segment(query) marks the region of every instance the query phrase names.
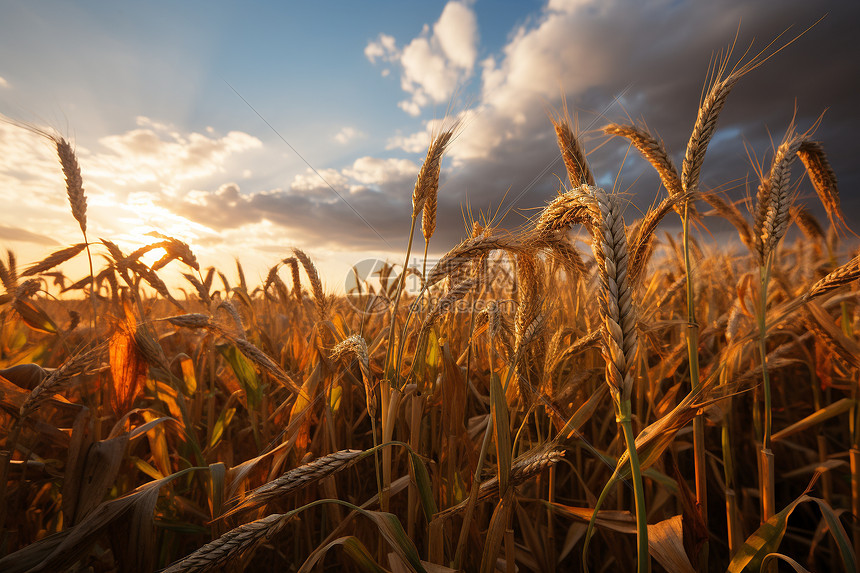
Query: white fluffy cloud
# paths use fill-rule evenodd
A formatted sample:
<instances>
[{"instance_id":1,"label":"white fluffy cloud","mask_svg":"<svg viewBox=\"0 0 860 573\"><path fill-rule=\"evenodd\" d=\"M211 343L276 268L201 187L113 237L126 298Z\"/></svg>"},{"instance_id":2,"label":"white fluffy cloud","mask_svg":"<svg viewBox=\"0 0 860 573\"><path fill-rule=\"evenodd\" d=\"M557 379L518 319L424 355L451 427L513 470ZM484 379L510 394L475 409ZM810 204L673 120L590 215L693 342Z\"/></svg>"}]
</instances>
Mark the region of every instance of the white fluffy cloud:
<instances>
[{"instance_id":1,"label":"white fluffy cloud","mask_svg":"<svg viewBox=\"0 0 860 573\"><path fill-rule=\"evenodd\" d=\"M445 7L439 19L432 27L425 25L420 34L401 49L397 47L394 37L382 34L365 48L365 55L371 63L384 62L399 63L401 68L401 87L410 97L400 102L399 106L410 115L419 116L423 108L433 103L447 102L462 84L472 76L477 58L479 39L477 21L474 11L465 3L451 0ZM383 75L387 75L388 69L383 69Z\"/></svg>"},{"instance_id":2,"label":"white fluffy cloud","mask_svg":"<svg viewBox=\"0 0 860 573\"><path fill-rule=\"evenodd\" d=\"M478 103L461 117L466 127L449 154L457 161L490 158L497 147L534 131L536 124L545 123L548 104L558 101L562 93L574 99L591 89L604 85L618 74L619 62L616 57L623 51L624 39L613 40L616 47L609 49L599 38L604 32L588 23L584 15L594 18L611 0L603 4L585 0L553 0L545 9L539 18L517 28L499 55L485 58L480 64L481 91ZM456 81L451 73L452 66L441 66L442 57L428 49L425 56L421 52L429 42L419 43L419 37L409 45L419 53L415 57L431 70L428 76L435 79L432 84L414 91L412 99L400 105L415 115L421 108L420 95L429 96L436 101L435 93L449 93ZM389 139L389 145L412 153L426 147L430 135L437 126L429 121L425 129L418 133ZM453 22L461 21L447 15L450 3L434 28L434 39L442 46L457 42L462 36L456 32ZM421 68L417 64L404 66L404 90L410 91L411 70L416 74ZM473 66L477 52L473 51L471 62ZM407 62L407 49L401 59ZM458 5L457 11L467 8ZM462 47L457 53L465 53Z\"/></svg>"},{"instance_id":3,"label":"white fluffy cloud","mask_svg":"<svg viewBox=\"0 0 860 573\"><path fill-rule=\"evenodd\" d=\"M340 194L347 193L354 194L370 190L378 191L388 185L401 185L416 177L419 167L415 162L406 159L370 157L365 156L357 159L349 166L342 169L327 168L315 171L309 168L294 177L287 190L280 190L275 193L293 196L302 196L316 202L325 203L337 202L341 200L332 190Z\"/></svg>"},{"instance_id":4,"label":"white fluffy cloud","mask_svg":"<svg viewBox=\"0 0 860 573\"><path fill-rule=\"evenodd\" d=\"M392 158L384 159L372 157L361 157L354 162L351 168L344 169L343 173L361 183L367 185L381 186L406 180L416 177L419 167L416 163L406 159L398 159Z\"/></svg>"},{"instance_id":5,"label":"white fluffy cloud","mask_svg":"<svg viewBox=\"0 0 860 573\"><path fill-rule=\"evenodd\" d=\"M170 126L156 122L141 116L137 121L139 128L120 134L103 137L98 141L109 152L97 154L88 162L94 176L110 178L114 183L124 184L156 182L166 189L176 188L181 182L209 176L222 172L225 160L232 155L262 147L262 142L257 138L242 132L232 131L220 137L198 133L182 134Z\"/></svg>"},{"instance_id":6,"label":"white fluffy cloud","mask_svg":"<svg viewBox=\"0 0 860 573\"><path fill-rule=\"evenodd\" d=\"M350 182L348 178L339 171L335 169L323 169L315 172L308 168L306 172L296 175L290 185L290 191L305 194L323 195L327 193L331 193L329 186L333 187L337 192L348 191Z\"/></svg>"},{"instance_id":7,"label":"white fluffy cloud","mask_svg":"<svg viewBox=\"0 0 860 573\"><path fill-rule=\"evenodd\" d=\"M333 138L337 143L344 145L355 139L365 137L365 134L354 127L346 126L339 131Z\"/></svg>"},{"instance_id":8,"label":"white fluffy cloud","mask_svg":"<svg viewBox=\"0 0 860 573\"><path fill-rule=\"evenodd\" d=\"M399 51L396 46L396 41L394 37L386 34L380 34L376 40L369 42L364 51L365 55L371 63L396 61L399 56Z\"/></svg>"},{"instance_id":9,"label":"white fluffy cloud","mask_svg":"<svg viewBox=\"0 0 860 573\"><path fill-rule=\"evenodd\" d=\"M461 2L449 2L445 7L439 19L434 25L434 38L438 43L444 53L452 64L464 70L471 72L477 57L478 30L476 16L470 8Z\"/></svg>"}]
</instances>

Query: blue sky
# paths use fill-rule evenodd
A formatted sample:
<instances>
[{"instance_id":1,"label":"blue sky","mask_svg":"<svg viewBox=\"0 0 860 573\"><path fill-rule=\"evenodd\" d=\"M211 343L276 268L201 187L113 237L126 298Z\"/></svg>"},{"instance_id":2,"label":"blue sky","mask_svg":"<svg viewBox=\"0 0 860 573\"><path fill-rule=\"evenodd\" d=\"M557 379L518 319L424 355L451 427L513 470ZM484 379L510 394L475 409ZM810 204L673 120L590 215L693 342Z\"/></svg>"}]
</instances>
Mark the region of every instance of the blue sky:
<instances>
[{"instance_id":1,"label":"blue sky","mask_svg":"<svg viewBox=\"0 0 860 573\"><path fill-rule=\"evenodd\" d=\"M789 26L788 39L825 16L811 31L742 81L730 97L702 176L705 188L716 188L752 174L747 150L760 157L769 151L771 137L779 140L798 106L798 127L804 131L828 108L816 137L824 143L842 184L844 206L855 227L860 206L851 191L860 181L853 134L860 128L860 53L850 35L860 13L856 2L571 0L540 2L474 2L0 2L0 115L58 131L76 142L90 204L91 233L134 249L151 229L181 237L192 245L204 265L228 266L236 255L256 275L298 246L319 260L328 283L335 289L348 265L367 256L393 257L405 248L412 186L432 132L448 109L464 123L444 165L438 231L430 250L441 253L462 238L464 204L476 211L494 209L504 200L515 207L505 223L514 228L555 194L563 171L547 114L560 108L562 92L578 117L589 158L602 185L616 183L633 198L629 219L658 195L657 180L636 157L623 160L627 145L601 136L598 128L611 120L642 119L663 138L678 165L692 124L710 59L740 31L738 57L751 41L757 50ZM7 208L0 215L0 242L28 263L79 238L65 198L61 173L48 143L20 129L0 124L0 194ZM265 122L270 125L353 206L347 207ZM812 205L808 186L798 188L802 201ZM739 187L729 193L737 199L747 191ZM354 207L374 229L355 216Z\"/></svg>"}]
</instances>

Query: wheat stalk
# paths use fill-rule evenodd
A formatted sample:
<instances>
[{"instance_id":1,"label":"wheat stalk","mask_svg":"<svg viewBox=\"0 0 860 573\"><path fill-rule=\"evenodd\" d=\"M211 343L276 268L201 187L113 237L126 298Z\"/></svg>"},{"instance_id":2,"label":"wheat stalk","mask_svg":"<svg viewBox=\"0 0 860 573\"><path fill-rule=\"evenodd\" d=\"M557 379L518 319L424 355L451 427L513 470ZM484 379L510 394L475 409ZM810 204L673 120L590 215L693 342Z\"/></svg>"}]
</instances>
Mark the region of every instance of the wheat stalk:
<instances>
[{"instance_id":1,"label":"wheat stalk","mask_svg":"<svg viewBox=\"0 0 860 573\"><path fill-rule=\"evenodd\" d=\"M570 124L566 108L561 116L550 118L555 130L558 144L566 169L571 186L575 187L583 184L594 185L594 178L588 165L585 154Z\"/></svg>"},{"instance_id":2,"label":"wheat stalk","mask_svg":"<svg viewBox=\"0 0 860 573\"><path fill-rule=\"evenodd\" d=\"M629 140L649 163L653 166L671 197L678 197L684 193L682 183L675 166L665 149L663 142L652 136L646 128L632 125L611 124L603 128L604 132L610 135L625 137ZM683 208L679 199L673 206L679 215L683 216ZM691 213L695 217L695 212Z\"/></svg>"},{"instance_id":3,"label":"wheat stalk","mask_svg":"<svg viewBox=\"0 0 860 573\"><path fill-rule=\"evenodd\" d=\"M300 249L294 248L293 251L296 258L301 263L310 282L316 308L320 320L327 320L329 313L328 304L317 269L306 253Z\"/></svg>"},{"instance_id":4,"label":"wheat stalk","mask_svg":"<svg viewBox=\"0 0 860 573\"><path fill-rule=\"evenodd\" d=\"M821 143L817 141L804 140L797 150L797 155L801 160L814 187L818 196L825 208L832 225L837 221L844 223L844 219L840 207L840 201L836 176L832 168Z\"/></svg>"},{"instance_id":5,"label":"wheat stalk","mask_svg":"<svg viewBox=\"0 0 860 573\"><path fill-rule=\"evenodd\" d=\"M742 242L749 248L751 252L755 252L755 241L749 224L735 204L725 200L722 196L715 193L706 193L702 195L702 199L712 207L714 211L732 224L736 229Z\"/></svg>"},{"instance_id":6,"label":"wheat stalk","mask_svg":"<svg viewBox=\"0 0 860 573\"><path fill-rule=\"evenodd\" d=\"M790 126L782 142L775 153L769 173L760 183L756 198L757 205L754 223L755 244L760 263L763 265L787 230L789 219L790 198L789 194L790 188L789 184L790 168L803 141L802 136L796 135L792 126Z\"/></svg>"},{"instance_id":7,"label":"wheat stalk","mask_svg":"<svg viewBox=\"0 0 860 573\"><path fill-rule=\"evenodd\" d=\"M163 573L204 573L210 571L222 571L232 563L240 560L245 555L282 530L290 518L290 514L273 514L258 520L236 527L167 568Z\"/></svg>"},{"instance_id":8,"label":"wheat stalk","mask_svg":"<svg viewBox=\"0 0 860 573\"><path fill-rule=\"evenodd\" d=\"M860 254L843 265L834 270L818 281L802 297L803 301L808 301L833 291L840 287L848 284L860 278Z\"/></svg>"},{"instance_id":9,"label":"wheat stalk","mask_svg":"<svg viewBox=\"0 0 860 573\"><path fill-rule=\"evenodd\" d=\"M252 510L266 505L272 502L346 468L355 463L364 452L360 450L343 450L322 457L288 471L279 477L255 489L237 506L221 516L222 519L239 512Z\"/></svg>"},{"instance_id":10,"label":"wheat stalk","mask_svg":"<svg viewBox=\"0 0 860 573\"><path fill-rule=\"evenodd\" d=\"M363 381L365 392L366 406L370 417L375 420L378 407L378 400L376 396L376 385L370 367L370 361L368 349L366 341L359 335L353 334L348 337L338 344L333 350L332 355L332 359L336 359L347 353L351 353L355 355L358 360Z\"/></svg>"}]
</instances>

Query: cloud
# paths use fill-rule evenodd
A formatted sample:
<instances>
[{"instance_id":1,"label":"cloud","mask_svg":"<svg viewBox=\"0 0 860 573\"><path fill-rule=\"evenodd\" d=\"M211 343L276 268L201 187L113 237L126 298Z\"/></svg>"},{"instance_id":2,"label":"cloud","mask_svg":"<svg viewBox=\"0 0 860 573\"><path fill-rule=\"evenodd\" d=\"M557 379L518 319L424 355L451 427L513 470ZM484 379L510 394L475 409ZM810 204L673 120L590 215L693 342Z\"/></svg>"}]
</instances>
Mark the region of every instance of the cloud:
<instances>
[{"instance_id":1,"label":"cloud","mask_svg":"<svg viewBox=\"0 0 860 573\"><path fill-rule=\"evenodd\" d=\"M501 203L515 207L510 224L521 222L551 197L566 178L548 114L562 108L562 93L577 118L586 151L601 148L588 156L592 168L604 186L612 187L620 170L620 190L627 190L639 208L653 202L659 183L652 169L632 152L625 162L626 140L606 141L599 128L610 122L629 122L629 117L646 120L652 131L661 136L679 168L696 113L709 62L733 40L740 21L740 35L730 64L736 62L755 38L752 55L791 25L796 27L775 44L778 48L821 16L818 8L800 0L784 1L778 14L759 4L732 0L709 3L623 0L551 0L543 10L512 31L504 48L479 62L480 91L470 109L460 114L463 128L447 154L451 164L446 187L440 193L440 220L459 217L466 192L473 209ZM771 138L779 140L798 104L797 125L806 130L824 109L830 108L815 136L824 142L841 182L860 184L860 169L851 158L850 130L860 129L860 112L854 102L860 92L860 47L843 47L838 39L851 35L847 22L860 17L860 5L842 4L808 33L738 82L722 114L702 172L702 186L706 189L739 184L736 180L752 174L745 145L761 156L769 151ZM439 120L429 120L420 131L389 137L388 147L410 153L421 152L439 129ZM853 202L856 220L860 214L860 200L845 198L846 210ZM406 103L410 111L420 113L422 104L414 99ZM637 218L637 210L631 207L629 218ZM734 198L744 194L743 189L735 189ZM793 181L802 179L796 168Z\"/></svg>"},{"instance_id":2,"label":"cloud","mask_svg":"<svg viewBox=\"0 0 860 573\"><path fill-rule=\"evenodd\" d=\"M406 159L389 158L385 159L365 156L356 160L351 167L343 170L344 174L366 185L383 186L407 181L416 178L419 167L416 163Z\"/></svg>"},{"instance_id":3,"label":"cloud","mask_svg":"<svg viewBox=\"0 0 860 573\"><path fill-rule=\"evenodd\" d=\"M224 164L230 156L262 147L262 142L257 138L242 132L232 131L221 137L198 133L182 134L171 126L139 116L137 122L140 127L121 134L102 137L99 142L106 152L96 153L88 163L94 176L109 178L116 183L123 185L155 182L167 189L175 189L183 182L211 176L225 171Z\"/></svg>"},{"instance_id":4,"label":"cloud","mask_svg":"<svg viewBox=\"0 0 860 573\"><path fill-rule=\"evenodd\" d=\"M228 170L241 173L240 169L233 169L232 158L262 145L260 141L244 133L230 132L222 136L182 132L172 126L140 117L137 128L102 138L92 148L75 141L75 149L81 168L88 205L87 214L89 236L103 236L115 241L123 248L134 248L152 240L144 235L153 229L186 240L194 246L206 241L224 242L213 229L237 224L237 218L242 216L242 199L236 189L227 186L216 189L218 202L226 207L220 212L209 210L199 217L186 217L172 209L177 197L183 197L182 204L207 206L207 202L191 189L223 175ZM20 260L41 260L47 247L80 241L80 229L70 213L63 175L54 146L50 140L32 131L0 121L0 199L7 207L0 219L0 241L14 242ZM51 131L49 127L33 125L36 130ZM247 216L238 225L254 223ZM70 264L73 271L80 272L73 260Z\"/></svg>"},{"instance_id":5,"label":"cloud","mask_svg":"<svg viewBox=\"0 0 860 573\"><path fill-rule=\"evenodd\" d=\"M305 172L295 176L290 186L290 193L319 196L324 199L331 198L326 195L331 194L332 187L339 192L349 191L349 179L336 169L324 169L316 171L308 168Z\"/></svg>"},{"instance_id":6,"label":"cloud","mask_svg":"<svg viewBox=\"0 0 860 573\"><path fill-rule=\"evenodd\" d=\"M394 37L386 34L379 34L376 40L369 42L364 51L365 55L371 63L375 64L379 61L386 62L391 62L396 61L399 57L399 51L396 46L396 41Z\"/></svg>"},{"instance_id":7,"label":"cloud","mask_svg":"<svg viewBox=\"0 0 860 573\"><path fill-rule=\"evenodd\" d=\"M287 189L243 192L237 183L229 183L209 192L196 189L178 201L171 201L168 206L179 215L207 227L218 234L266 222L279 226L298 243L342 248L346 245L353 249L379 247L379 235L393 240L407 230L411 207L411 192L420 165L407 159L360 157L344 169L325 169L315 172L309 169L295 177Z\"/></svg>"},{"instance_id":8,"label":"cloud","mask_svg":"<svg viewBox=\"0 0 860 573\"><path fill-rule=\"evenodd\" d=\"M7 80L1 76L0 77L0 88L9 88L10 86L8 80Z\"/></svg>"},{"instance_id":9,"label":"cloud","mask_svg":"<svg viewBox=\"0 0 860 573\"><path fill-rule=\"evenodd\" d=\"M41 245L50 246L59 245L59 242L49 237L22 228L0 225L0 239L8 241L25 242L33 243Z\"/></svg>"},{"instance_id":10,"label":"cloud","mask_svg":"<svg viewBox=\"0 0 860 573\"><path fill-rule=\"evenodd\" d=\"M478 29L475 13L462 2L449 2L445 7L439 19L434 26L434 37L450 62L455 66L467 71L471 72L477 57Z\"/></svg>"},{"instance_id":11,"label":"cloud","mask_svg":"<svg viewBox=\"0 0 860 573\"><path fill-rule=\"evenodd\" d=\"M346 126L339 131L333 138L337 143L344 145L355 139L367 136L362 132L350 126Z\"/></svg>"},{"instance_id":12,"label":"cloud","mask_svg":"<svg viewBox=\"0 0 860 573\"><path fill-rule=\"evenodd\" d=\"M476 14L468 5L462 2L452 1L446 4L440 17L432 26L425 25L421 33L402 48L398 48L393 37L383 34L366 46L365 55L371 63L383 62L399 63L401 70L401 89L411 96L397 105L411 116L419 116L423 108L433 103L448 102L461 85L472 76L477 56L479 38ZM384 69L382 75L388 75Z\"/></svg>"}]
</instances>

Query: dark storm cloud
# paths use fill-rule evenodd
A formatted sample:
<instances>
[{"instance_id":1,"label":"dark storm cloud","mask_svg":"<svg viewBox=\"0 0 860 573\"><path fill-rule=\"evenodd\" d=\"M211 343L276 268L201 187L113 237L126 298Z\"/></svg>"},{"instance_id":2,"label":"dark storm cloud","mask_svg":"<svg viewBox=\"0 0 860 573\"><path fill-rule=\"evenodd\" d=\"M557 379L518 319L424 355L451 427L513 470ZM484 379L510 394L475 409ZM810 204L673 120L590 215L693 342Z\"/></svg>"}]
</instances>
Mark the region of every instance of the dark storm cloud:
<instances>
[{"instance_id":1,"label":"dark storm cloud","mask_svg":"<svg viewBox=\"0 0 860 573\"><path fill-rule=\"evenodd\" d=\"M827 110L814 138L823 142L840 182L844 208L851 224L860 220L860 204L853 191L860 182L854 139L860 130L860 43L853 40L860 17L860 3L788 1L651 2L598 0L591 2L555 2L515 33L503 51L484 61L479 77L482 92L465 116L461 134L451 148L443 175L435 249L447 249L464 235L462 208L467 201L475 212L514 207L504 224L515 227L553 196L565 176L547 111L561 108L561 92L577 116L586 150L593 150L606 141L599 128L609 122L646 121L652 132L662 137L678 168L695 118L710 61L732 41L740 24L740 34L730 61L733 66L753 42L745 62L787 28L792 27L766 53L771 53L825 15L810 31L743 78L730 95L704 165L701 182L704 189L731 187L732 198L744 196L744 179L749 177L753 194L756 182L748 154L762 158L779 142L797 109L795 122L800 132L808 129ZM322 187L313 193L304 188L243 194L233 185L180 206L181 214L219 230L265 219L284 226L310 242L350 249L387 249L371 227L381 234L395 250L401 250L409 227L410 197L421 152L412 171L402 166L367 183L356 170L342 169L342 193L349 205ZM640 208L654 202L659 180L633 151L624 164L619 190L629 191ZM611 187L627 150L626 141L615 138L588 156L599 182ZM799 165L794 170L794 181L802 176ZM405 150L418 151L401 141Z\"/></svg>"},{"instance_id":2,"label":"dark storm cloud","mask_svg":"<svg viewBox=\"0 0 860 573\"><path fill-rule=\"evenodd\" d=\"M794 27L774 45L778 47L830 11L822 22L758 69L745 76L730 95L702 173L703 189L742 185L746 175L756 185L747 150L760 158L770 151L772 138L778 144L797 107L796 125L802 132L809 128L823 111L828 110L814 137L823 142L842 185L844 207L851 220L858 221L860 205L851 192L860 181L851 134L860 128L857 100L860 95L860 50L855 43L846 41L860 15L860 4L852 3L763 2L665 3L613 2L610 7L576 10L569 14L551 13L529 33L534 53L550 46L541 42L541 35L553 40L550 28L564 28L570 36L570 56L560 53L546 58L569 63L573 56L594 52L600 65L612 72L603 79L586 56L571 68L573 79L558 78L572 110L576 111L587 151L606 141L598 129L610 121L626 123L630 119L646 121L652 132L662 137L678 168L693 125L711 55L731 42L740 21L742 27L732 62L736 62L754 37L754 54L790 25ZM495 204L509 187L508 200L527 214L551 197L564 173L547 116L537 97L524 97L533 107L517 110L528 118L513 137L494 147L488 158L465 165L449 182L451 188L468 189L472 205ZM659 183L656 176L633 151L626 163L621 190L633 183L637 206L651 204ZM621 166L627 142L616 138L588 157L598 179L611 184ZM500 106L487 112L492 131L510 130L515 111ZM508 79L495 89L515 91L517 78ZM559 108L562 100L548 97L549 106ZM737 199L746 191L741 187L730 194ZM526 50L528 42L522 40L518 49ZM795 167L795 181L802 171ZM491 101L493 92L483 98Z\"/></svg>"}]
</instances>

